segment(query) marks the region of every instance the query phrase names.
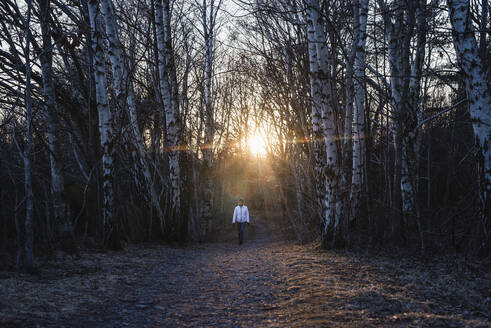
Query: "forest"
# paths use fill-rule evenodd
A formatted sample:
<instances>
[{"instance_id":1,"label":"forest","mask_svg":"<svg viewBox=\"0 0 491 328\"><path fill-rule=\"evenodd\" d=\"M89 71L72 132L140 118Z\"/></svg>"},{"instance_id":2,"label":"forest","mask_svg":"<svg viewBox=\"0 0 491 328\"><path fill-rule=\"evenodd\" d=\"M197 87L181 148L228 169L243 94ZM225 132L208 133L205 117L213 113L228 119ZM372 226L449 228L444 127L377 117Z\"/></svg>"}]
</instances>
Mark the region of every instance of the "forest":
<instances>
[{"instance_id":1,"label":"forest","mask_svg":"<svg viewBox=\"0 0 491 328\"><path fill-rule=\"evenodd\" d=\"M465 268L456 269L481 289L472 296L481 321L461 321L462 326L485 326L491 278L489 263L491 236L491 6L488 0L1 0L0 13L0 286L16 295L7 285L8 278L45 275L61 257L65 266L56 275L75 269L81 255L104 262L149 253L177 263L202 263L187 249L210 249L233 261L234 255L223 244L231 234L233 208L242 197L251 213L251 224L246 233L247 252L258 252L280 241L296 252L293 262L317 252L347 262L365 252L381 252L393 261L405 257L438 263L444 256L475 269L476 275L465 275ZM0 296L0 313L4 313L9 298ZM327 322L308 318L313 326L324 326ZM248 236L257 236L254 246L247 246ZM167 322L161 326L185 325L190 323ZM382 319L371 324L392 325ZM85 326L97 326L96 322L86 321ZM244 326L268 326L263 322ZM213 325L202 321L197 326Z\"/></svg>"}]
</instances>

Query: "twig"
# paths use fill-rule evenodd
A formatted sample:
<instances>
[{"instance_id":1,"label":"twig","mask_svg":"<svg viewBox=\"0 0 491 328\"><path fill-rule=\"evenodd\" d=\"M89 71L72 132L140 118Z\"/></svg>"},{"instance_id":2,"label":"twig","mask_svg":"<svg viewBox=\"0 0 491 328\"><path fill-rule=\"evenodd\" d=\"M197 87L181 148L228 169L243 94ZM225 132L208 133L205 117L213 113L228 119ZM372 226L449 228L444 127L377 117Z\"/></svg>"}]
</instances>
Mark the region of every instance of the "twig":
<instances>
[{"instance_id":1,"label":"twig","mask_svg":"<svg viewBox=\"0 0 491 328\"><path fill-rule=\"evenodd\" d=\"M434 119L439 116L453 109L465 101L466 101L466 98L463 98L456 103L437 113L425 119L417 125L417 127L413 130L416 130L420 128L423 125Z\"/></svg>"}]
</instances>

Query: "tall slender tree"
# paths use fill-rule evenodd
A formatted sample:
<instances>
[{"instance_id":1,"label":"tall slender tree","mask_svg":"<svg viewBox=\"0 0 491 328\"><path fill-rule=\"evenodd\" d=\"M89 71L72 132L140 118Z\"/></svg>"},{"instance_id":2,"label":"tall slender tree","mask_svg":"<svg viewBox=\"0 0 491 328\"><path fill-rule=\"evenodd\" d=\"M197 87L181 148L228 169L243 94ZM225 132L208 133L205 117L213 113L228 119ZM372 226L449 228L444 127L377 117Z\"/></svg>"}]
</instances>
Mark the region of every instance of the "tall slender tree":
<instances>
[{"instance_id":1,"label":"tall slender tree","mask_svg":"<svg viewBox=\"0 0 491 328\"><path fill-rule=\"evenodd\" d=\"M201 214L201 226L200 231L203 238L211 228L213 213L212 215L213 205L213 190L211 172L212 172L214 148L215 123L215 115L213 105L213 73L215 36L216 22L218 12L222 1L218 0L217 6L214 0L203 0L201 9L202 13L202 23L204 43L205 63L205 109L204 113L205 123L205 131L204 144L202 147L205 167L205 171L202 209Z\"/></svg>"},{"instance_id":2,"label":"tall slender tree","mask_svg":"<svg viewBox=\"0 0 491 328\"><path fill-rule=\"evenodd\" d=\"M353 152L351 194L351 208L352 212L350 216L355 217L360 206L360 201L362 186L364 182L364 172L366 157L366 140L365 115L365 92L366 88L365 81L365 59L367 19L368 9L368 0L359 0L352 9L357 12L353 15L359 20L355 22L354 30L356 43L354 58L354 79L353 77L354 93L353 136Z\"/></svg>"},{"instance_id":3,"label":"tall slender tree","mask_svg":"<svg viewBox=\"0 0 491 328\"><path fill-rule=\"evenodd\" d=\"M27 10L26 16L23 20L25 35L25 44L24 48L26 81L25 92L26 121L27 127L27 139L23 154L24 168L26 213L24 226L25 232L24 260L23 267L27 272L31 272L35 270L33 243L33 227L34 198L32 182L32 160L33 132L32 125L33 121L31 79L32 72L30 50L32 36L30 24L31 24L32 8L33 7L32 0L26 0ZM18 247L22 247L20 244Z\"/></svg>"},{"instance_id":4,"label":"tall slender tree","mask_svg":"<svg viewBox=\"0 0 491 328\"><path fill-rule=\"evenodd\" d=\"M130 120L129 124L129 128L132 133L131 140L136 150L133 154L133 159L137 167L135 179L139 187L143 184L139 180L138 173L142 172L145 180L144 186L151 203L158 214L162 230L163 231L164 215L160 205L159 197L155 188L155 183L152 178L149 165L149 159L143 145L141 132L139 127L136 106L136 102L133 84L128 63L125 59L125 55L119 37L118 24L114 12L112 0L103 0L101 4L101 10L103 14L106 28L106 34L109 40L108 49L108 56L111 62L115 89L118 103L121 108L127 108Z\"/></svg>"},{"instance_id":5,"label":"tall slender tree","mask_svg":"<svg viewBox=\"0 0 491 328\"><path fill-rule=\"evenodd\" d=\"M322 169L325 181L323 195L322 232L323 246L330 247L335 243L342 243L342 238L341 234L337 233L339 228L339 217L336 212L338 206L340 190L339 189L339 171L336 122L335 113L331 96L332 87L330 78L329 55L327 49L324 20L320 12L320 8L319 1L313 0L307 2L307 10L308 20L307 22L309 38L309 56L311 63L311 72L313 86L311 95L312 99L313 115L319 113L322 119L322 138L325 149L325 158ZM319 123L312 123L315 125Z\"/></svg>"},{"instance_id":6,"label":"tall slender tree","mask_svg":"<svg viewBox=\"0 0 491 328\"><path fill-rule=\"evenodd\" d=\"M181 172L179 158L179 152L181 149L181 120L179 111L178 88L174 60L174 54L172 42L170 0L157 0L155 8L155 14L159 63L160 91L165 113L166 131L166 149L168 150L171 205L172 216L174 217L174 222L180 224L181 216ZM170 227L170 229L175 229L178 227Z\"/></svg>"},{"instance_id":7,"label":"tall slender tree","mask_svg":"<svg viewBox=\"0 0 491 328\"><path fill-rule=\"evenodd\" d=\"M484 236L484 240L486 244L489 242L489 212L491 193L491 96L485 73L490 69L483 65L483 60L487 59L479 57L479 48L475 36L475 32L470 13L469 2L466 0L447 0L452 28L453 41L456 52L459 65L463 74L463 78L467 97L468 106L471 118L476 143L479 147L481 152L480 167L481 208L482 224L481 230ZM486 38L486 35L481 34L481 38ZM482 14L487 14L484 10ZM489 53L487 51L481 53Z\"/></svg>"},{"instance_id":8,"label":"tall slender tree","mask_svg":"<svg viewBox=\"0 0 491 328\"><path fill-rule=\"evenodd\" d=\"M113 181L114 177L113 154L114 147L113 120L113 115L109 106L107 90L107 80L105 60L100 20L102 19L99 9L99 0L88 0L88 10L90 18L93 59L93 67L95 82L95 89L99 123L100 140L103 151L102 159L103 201L104 239L106 246L115 249L121 248L120 232L119 223L114 211L114 186Z\"/></svg>"},{"instance_id":9,"label":"tall slender tree","mask_svg":"<svg viewBox=\"0 0 491 328\"><path fill-rule=\"evenodd\" d=\"M59 110L56 99L55 84L53 79L52 58L51 26L50 21L51 7L50 0L39 0L41 33L42 33L43 47L40 57L46 113L48 120L48 131L49 153L51 173L51 191L53 199L54 218L56 223L59 227L59 232L61 239L63 249L69 251L73 251L75 247L71 218L68 212L64 194L64 177L62 171L62 152L60 148Z\"/></svg>"}]
</instances>

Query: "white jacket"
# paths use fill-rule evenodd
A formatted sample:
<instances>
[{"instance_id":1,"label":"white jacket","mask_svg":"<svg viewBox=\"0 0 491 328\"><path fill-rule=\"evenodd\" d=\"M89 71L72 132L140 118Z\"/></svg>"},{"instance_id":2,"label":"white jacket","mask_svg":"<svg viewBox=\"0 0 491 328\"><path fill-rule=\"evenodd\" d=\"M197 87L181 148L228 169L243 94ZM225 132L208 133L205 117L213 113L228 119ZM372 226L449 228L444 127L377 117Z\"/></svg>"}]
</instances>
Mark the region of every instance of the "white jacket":
<instances>
[{"instance_id":1,"label":"white jacket","mask_svg":"<svg viewBox=\"0 0 491 328\"><path fill-rule=\"evenodd\" d=\"M236 206L234 211L233 218L233 223L240 222L238 223L247 222L249 223L249 212L247 206L243 205L244 206Z\"/></svg>"}]
</instances>

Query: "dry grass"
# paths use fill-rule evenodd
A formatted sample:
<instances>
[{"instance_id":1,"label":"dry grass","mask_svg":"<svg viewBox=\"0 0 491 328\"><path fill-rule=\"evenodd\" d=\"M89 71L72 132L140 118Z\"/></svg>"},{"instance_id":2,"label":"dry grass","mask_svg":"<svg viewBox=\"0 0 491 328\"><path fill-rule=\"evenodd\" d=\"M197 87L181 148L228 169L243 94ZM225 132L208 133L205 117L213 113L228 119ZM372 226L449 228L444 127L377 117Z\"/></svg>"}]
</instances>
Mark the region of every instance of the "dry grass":
<instances>
[{"instance_id":1,"label":"dry grass","mask_svg":"<svg viewBox=\"0 0 491 328\"><path fill-rule=\"evenodd\" d=\"M41 263L39 277L3 271L0 277L0 327L111 326L174 326L301 327L341 326L426 327L489 327L489 317L491 278L488 261L467 263L448 257L441 257L425 263L414 257L325 251L320 250L313 244L302 246L282 241L271 241L262 225L251 229L245 244L239 248L234 242L210 243L198 247L176 248L154 245L131 246L123 252L110 252L106 253L82 252L79 259L60 254Z\"/></svg>"}]
</instances>

